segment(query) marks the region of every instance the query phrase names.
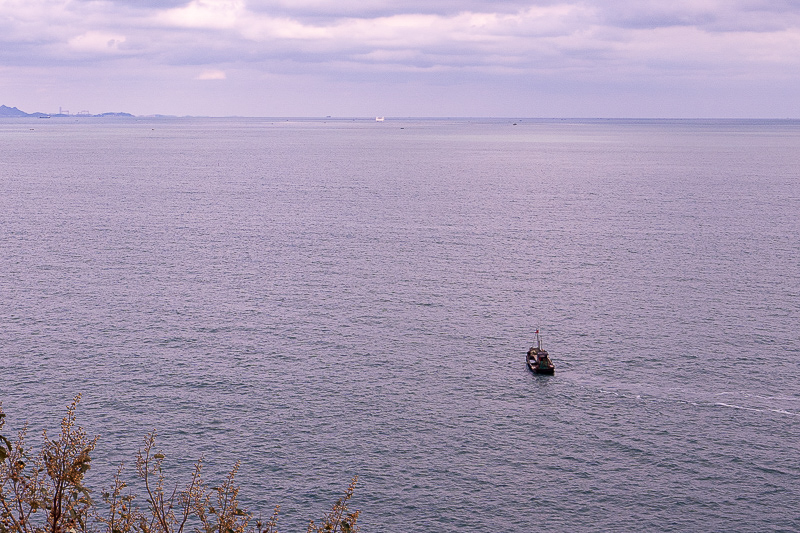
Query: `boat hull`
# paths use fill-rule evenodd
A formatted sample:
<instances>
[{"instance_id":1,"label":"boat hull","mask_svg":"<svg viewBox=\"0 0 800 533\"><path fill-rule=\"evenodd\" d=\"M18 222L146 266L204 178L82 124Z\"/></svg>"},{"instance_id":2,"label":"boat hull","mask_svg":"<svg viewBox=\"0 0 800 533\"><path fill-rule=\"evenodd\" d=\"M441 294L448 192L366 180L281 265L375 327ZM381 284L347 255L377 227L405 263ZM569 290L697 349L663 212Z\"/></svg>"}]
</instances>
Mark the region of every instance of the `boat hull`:
<instances>
[{"instance_id":1,"label":"boat hull","mask_svg":"<svg viewBox=\"0 0 800 533\"><path fill-rule=\"evenodd\" d=\"M526 358L526 363L529 369L536 374L549 375L554 375L554 366L549 361L549 356L547 352L537 347L532 347L529 351ZM538 360L542 357L544 357L547 363L543 364Z\"/></svg>"},{"instance_id":2,"label":"boat hull","mask_svg":"<svg viewBox=\"0 0 800 533\"><path fill-rule=\"evenodd\" d=\"M554 375L554 366L547 367L543 367L539 366L535 360L527 360L526 362L529 370L537 374L548 375Z\"/></svg>"}]
</instances>

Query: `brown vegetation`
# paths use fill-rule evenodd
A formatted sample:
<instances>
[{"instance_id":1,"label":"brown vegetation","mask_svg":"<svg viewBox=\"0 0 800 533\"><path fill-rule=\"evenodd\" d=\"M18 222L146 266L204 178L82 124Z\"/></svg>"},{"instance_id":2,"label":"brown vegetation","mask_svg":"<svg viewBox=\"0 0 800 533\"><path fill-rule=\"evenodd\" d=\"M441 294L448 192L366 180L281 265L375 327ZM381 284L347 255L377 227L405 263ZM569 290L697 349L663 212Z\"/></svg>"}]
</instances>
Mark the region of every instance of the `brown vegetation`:
<instances>
[{"instance_id":1,"label":"brown vegetation","mask_svg":"<svg viewBox=\"0 0 800 533\"><path fill-rule=\"evenodd\" d=\"M84 477L91 465L91 455L99 437L88 438L84 430L76 424L75 411L81 398L78 394L67 409L58 438L50 439L44 431L42 449L34 455L25 446L26 426L13 442L0 434L0 533L186 533L277 533L278 505L267 521L256 520L251 513L239 506L239 489L235 479L240 466L238 462L218 487L209 487L202 478L202 459L196 462L189 482L179 490L177 483L171 491L163 473L162 466L165 456L155 450L156 432L149 433L136 456L136 474L140 479L146 504L141 508L135 503L136 497L122 478L123 466L119 467L110 488L102 493L100 502L92 498L92 491L84 485ZM311 520L307 533L357 533L359 511L351 512L347 507L358 480L354 477L344 495L323 518L319 527ZM5 415L0 404L0 433L5 422Z\"/></svg>"}]
</instances>

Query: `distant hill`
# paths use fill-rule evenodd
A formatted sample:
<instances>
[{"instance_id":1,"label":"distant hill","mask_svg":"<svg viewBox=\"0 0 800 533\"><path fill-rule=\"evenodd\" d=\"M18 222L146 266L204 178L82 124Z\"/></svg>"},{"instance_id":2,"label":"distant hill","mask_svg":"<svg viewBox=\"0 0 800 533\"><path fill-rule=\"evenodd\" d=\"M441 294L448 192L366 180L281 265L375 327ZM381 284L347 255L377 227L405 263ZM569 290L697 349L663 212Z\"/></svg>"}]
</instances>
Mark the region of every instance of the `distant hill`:
<instances>
[{"instance_id":1,"label":"distant hill","mask_svg":"<svg viewBox=\"0 0 800 533\"><path fill-rule=\"evenodd\" d=\"M29 114L22 111L15 107L8 107L4 105L0 105L0 117L23 117L30 116Z\"/></svg>"},{"instance_id":2,"label":"distant hill","mask_svg":"<svg viewBox=\"0 0 800 533\"><path fill-rule=\"evenodd\" d=\"M122 112L110 112L93 115L60 115L62 114L51 115L39 112L33 113L27 113L15 107L9 107L5 105L0 105L0 118L15 117L48 117L53 116L58 117L75 116L106 117L135 117L131 114Z\"/></svg>"},{"instance_id":3,"label":"distant hill","mask_svg":"<svg viewBox=\"0 0 800 533\"><path fill-rule=\"evenodd\" d=\"M108 112L100 114L94 115L91 116L98 117L134 117L134 115L129 113L123 112Z\"/></svg>"}]
</instances>

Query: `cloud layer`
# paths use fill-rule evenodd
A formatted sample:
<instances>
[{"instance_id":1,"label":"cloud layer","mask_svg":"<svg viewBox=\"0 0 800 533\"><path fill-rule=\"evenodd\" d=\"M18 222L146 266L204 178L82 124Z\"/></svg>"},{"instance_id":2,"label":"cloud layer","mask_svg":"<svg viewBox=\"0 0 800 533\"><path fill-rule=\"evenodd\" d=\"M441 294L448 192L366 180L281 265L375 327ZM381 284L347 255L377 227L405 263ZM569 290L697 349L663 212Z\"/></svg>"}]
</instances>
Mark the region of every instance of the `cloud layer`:
<instances>
[{"instance_id":1,"label":"cloud layer","mask_svg":"<svg viewBox=\"0 0 800 533\"><path fill-rule=\"evenodd\" d=\"M727 83L749 88L768 82L786 92L797 85L800 69L800 2L793 0L710 0L638 1L606 0L519 2L460 1L316 0L0 0L0 68L30 76L39 69L80 68L86 73L157 78L169 71L168 80L265 80L288 88L313 79L314 84L408 84L417 88L447 86L468 88L479 93L498 85L498 76L516 88L505 97L535 95L524 87L532 82L541 90L581 93L580 84L597 92L612 86L653 99L659 86L701 90Z\"/></svg>"}]
</instances>

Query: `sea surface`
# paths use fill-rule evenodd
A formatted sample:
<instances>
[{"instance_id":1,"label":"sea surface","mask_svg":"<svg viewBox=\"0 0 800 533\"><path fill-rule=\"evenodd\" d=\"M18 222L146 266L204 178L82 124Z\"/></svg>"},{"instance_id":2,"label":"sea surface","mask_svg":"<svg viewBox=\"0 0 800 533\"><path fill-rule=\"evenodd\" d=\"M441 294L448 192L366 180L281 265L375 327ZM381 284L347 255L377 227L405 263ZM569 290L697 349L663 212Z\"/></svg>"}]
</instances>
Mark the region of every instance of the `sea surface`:
<instances>
[{"instance_id":1,"label":"sea surface","mask_svg":"<svg viewBox=\"0 0 800 533\"><path fill-rule=\"evenodd\" d=\"M346 119L55 118L0 120L0 391L9 437L27 422L32 444L46 427L54 432L72 397L82 394L77 420L91 435L100 434L89 481L104 487L121 461L132 480L134 457L148 431L156 428L170 483L186 481L194 460L204 457L206 479L217 480L239 460L244 506L266 517L280 503L282 532L303 531L359 476L353 503L365 532L698 531L800 531L800 122L694 120L356 120ZM557 369L554 377L532 375L523 362L537 327Z\"/></svg>"}]
</instances>

